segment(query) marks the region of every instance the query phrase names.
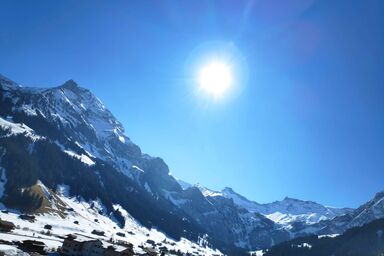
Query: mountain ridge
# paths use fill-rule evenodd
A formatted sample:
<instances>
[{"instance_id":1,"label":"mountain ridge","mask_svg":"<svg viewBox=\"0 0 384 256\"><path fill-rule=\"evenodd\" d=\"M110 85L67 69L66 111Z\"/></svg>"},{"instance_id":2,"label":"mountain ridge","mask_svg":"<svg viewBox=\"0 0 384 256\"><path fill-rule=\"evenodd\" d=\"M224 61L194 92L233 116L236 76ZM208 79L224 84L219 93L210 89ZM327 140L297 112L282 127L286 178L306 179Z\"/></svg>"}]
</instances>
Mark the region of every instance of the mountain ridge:
<instances>
[{"instance_id":1,"label":"mountain ridge","mask_svg":"<svg viewBox=\"0 0 384 256\"><path fill-rule=\"evenodd\" d=\"M31 186L40 180L49 188L54 189L60 184L70 185L72 196L81 196L87 199L100 199L111 214L119 214L114 211L113 205L118 204L147 227L156 227L175 238L185 237L193 241L206 234L211 243L227 253L236 255L241 251L268 247L296 236L312 232L332 232L333 219L349 222L353 213L340 211L309 201L288 198L267 204L258 204L238 194L228 187L220 191L212 191L200 185L192 186L187 183L180 186L180 181L171 175L168 167L163 159L142 153L140 147L133 143L125 133L124 127L92 92L79 86L75 81L69 80L59 87L41 88L22 87L0 75L0 117L5 125L22 131L17 133L10 133L0 125L0 149L3 153L1 167L6 170L7 180L4 186L6 197L1 200L7 203L33 199L23 194L23 188ZM14 202L14 207L21 206ZM37 137L33 140L32 135Z\"/></svg>"}]
</instances>

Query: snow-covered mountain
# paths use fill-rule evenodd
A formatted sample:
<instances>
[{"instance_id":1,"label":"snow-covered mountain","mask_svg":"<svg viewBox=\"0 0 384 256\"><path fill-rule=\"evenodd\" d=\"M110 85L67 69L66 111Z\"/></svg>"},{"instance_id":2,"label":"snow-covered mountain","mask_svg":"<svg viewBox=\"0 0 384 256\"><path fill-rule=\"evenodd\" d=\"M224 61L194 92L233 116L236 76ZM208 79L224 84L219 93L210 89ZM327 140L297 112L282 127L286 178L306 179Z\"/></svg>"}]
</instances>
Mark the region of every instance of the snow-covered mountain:
<instances>
[{"instance_id":1,"label":"snow-covered mountain","mask_svg":"<svg viewBox=\"0 0 384 256\"><path fill-rule=\"evenodd\" d=\"M263 235L263 232L258 232L259 238L262 237L262 243L260 240L255 243L265 246L270 246L290 238L316 232L320 230L313 228L313 225L325 220L329 221L336 217L345 215L352 212L354 209L346 208L335 208L326 206L310 201L306 201L290 198L286 198L280 201L264 204L260 204L256 202L252 201L237 193L231 188L227 187L220 191L215 191L207 188L199 184L193 186L199 190L206 199L215 206L220 202L226 202L233 205L237 210L239 218L251 228L240 229L245 236L240 236L235 242L239 247L251 248L255 241L247 239L251 236L252 230L258 230L250 224L254 219L259 225L262 223L269 227L263 229L268 230L267 235ZM191 184L178 180L182 184L187 188L191 188ZM236 234L239 230L233 230L232 233Z\"/></svg>"},{"instance_id":2,"label":"snow-covered mountain","mask_svg":"<svg viewBox=\"0 0 384 256\"><path fill-rule=\"evenodd\" d=\"M352 217L353 217L351 223L350 221L349 227L361 226L370 222L371 222L376 219L383 218L384 218L384 191L381 191L376 194L373 199L364 204L351 213Z\"/></svg>"},{"instance_id":3,"label":"snow-covered mountain","mask_svg":"<svg viewBox=\"0 0 384 256\"><path fill-rule=\"evenodd\" d=\"M38 180L51 190L62 184L69 186L69 196L80 196L86 200L99 200L104 204L106 211L117 219L120 214L112 206L118 204L144 226L148 228L155 227L176 239L184 237L196 242L201 236L206 236L210 243L229 252L240 253L238 247L249 248L270 246L273 235L275 241L282 241L286 239L272 221L258 214L238 210L230 199L209 200L203 196L199 190L192 187L183 189L169 171L168 167L162 159L145 155L124 133L124 129L108 109L88 90L80 87L71 80L58 87L48 88L35 88L23 87L4 77L0 77L0 93L1 103L0 112L1 124L0 150L2 154L1 167L5 176L3 185L4 195L1 200L6 206L24 211L35 212L39 210L40 198L35 196L32 189Z\"/></svg>"},{"instance_id":4,"label":"snow-covered mountain","mask_svg":"<svg viewBox=\"0 0 384 256\"><path fill-rule=\"evenodd\" d=\"M353 209L347 208L336 208L324 206L315 202L310 201L306 201L290 198L286 198L280 201L276 201L271 203L261 204L250 200L227 187L220 191L211 190L199 184L195 185L209 201L224 199L231 200L237 209L248 214L257 214L260 222L261 220L269 220L274 226L270 230L271 234L272 230L279 233L278 238L285 240L294 237L319 232L321 228L315 227L319 222L330 221L336 217L340 217L345 216L353 211ZM281 240L271 237L270 246L280 242Z\"/></svg>"},{"instance_id":5,"label":"snow-covered mountain","mask_svg":"<svg viewBox=\"0 0 384 256\"><path fill-rule=\"evenodd\" d=\"M142 155L139 147L132 143L129 138L125 136L123 127L106 107L89 90L79 87L73 80L69 80L61 86L53 88L33 88L23 87L2 76L0 80L3 86L3 94L4 100L9 100L11 104L8 107L10 111L9 116L18 119L21 114L31 117L43 119L51 125L57 126L61 133L59 134L46 134L50 137L55 137L57 144L63 148L70 147L69 143L76 144L77 147L84 151L86 156L99 158L113 164L116 169L128 175L133 174L131 170L134 165Z\"/></svg>"},{"instance_id":6,"label":"snow-covered mountain","mask_svg":"<svg viewBox=\"0 0 384 256\"><path fill-rule=\"evenodd\" d=\"M0 164L2 172L2 203L8 207L28 212L36 212L39 208L40 198L35 196L32 188L39 179L47 188L54 189L61 184L69 186L69 196L80 196L86 200L100 200L105 206L107 211L115 217L121 215L113 207L114 203L120 205L146 228L156 227L175 239L183 237L196 241L201 236L207 233L206 229L198 224L166 197L164 191L178 193L184 191L169 173L169 169L162 159L145 155L124 133L124 128L104 105L90 91L80 87L71 80L58 87L48 88L35 88L23 87L1 75L0 80Z\"/></svg>"},{"instance_id":7,"label":"snow-covered mountain","mask_svg":"<svg viewBox=\"0 0 384 256\"><path fill-rule=\"evenodd\" d=\"M333 219L334 217L346 214L352 211L352 209L346 208L336 208L322 205L312 201L305 201L287 197L280 201L276 201L271 203L261 204L251 201L235 192L230 188L227 187L220 192L224 197L233 199L234 203L239 207L246 209L251 212L256 212L265 215L266 217L279 224L288 225L294 222L303 222L307 224L311 224L316 223L322 220Z\"/></svg>"},{"instance_id":8,"label":"snow-covered mountain","mask_svg":"<svg viewBox=\"0 0 384 256\"><path fill-rule=\"evenodd\" d=\"M350 219L351 209L336 209L311 202L288 198L268 204L260 204L247 199L228 188L218 192L199 186L195 186L177 179L172 176L165 162L161 158L144 155L138 146L131 141L125 133L122 125L97 97L71 80L58 87L48 88L35 88L23 87L0 75L0 201L6 207L39 214L46 214L46 208L42 211L41 204L45 201L35 194L35 185L39 182L51 191L56 191L58 187L65 185L68 189L65 200L72 198L81 198L85 202L98 202L103 205L103 214L114 221L124 229L124 217L121 212L126 212L145 229L155 228L175 240L182 238L197 243L201 237L227 254L240 255L244 250L268 247L304 233L325 232L326 228L335 219ZM377 209L374 214L369 211L364 215L375 216ZM120 210L116 210L116 205L121 206Z\"/></svg>"},{"instance_id":9,"label":"snow-covered mountain","mask_svg":"<svg viewBox=\"0 0 384 256\"><path fill-rule=\"evenodd\" d=\"M346 230L354 227L358 227L371 222L377 219L384 218L384 190L376 194L371 200L345 215L338 216L332 219L323 221L313 224L306 228L311 230L316 233L321 234L340 234Z\"/></svg>"},{"instance_id":10,"label":"snow-covered mountain","mask_svg":"<svg viewBox=\"0 0 384 256\"><path fill-rule=\"evenodd\" d=\"M288 226L295 222L302 222L306 224L312 224L317 223L322 220L332 219L338 216L344 215L353 211L351 208L338 208L326 206L320 204L312 201L306 201L287 197L280 201L276 201L269 203L262 204L252 201L237 193L232 188L226 187L220 191L214 191L198 184L194 185L199 189L204 196L208 198L221 197L233 200L234 204L240 209L248 210L248 212L261 214L276 223L284 226ZM191 185L183 181L178 180L179 184L185 184Z\"/></svg>"}]
</instances>

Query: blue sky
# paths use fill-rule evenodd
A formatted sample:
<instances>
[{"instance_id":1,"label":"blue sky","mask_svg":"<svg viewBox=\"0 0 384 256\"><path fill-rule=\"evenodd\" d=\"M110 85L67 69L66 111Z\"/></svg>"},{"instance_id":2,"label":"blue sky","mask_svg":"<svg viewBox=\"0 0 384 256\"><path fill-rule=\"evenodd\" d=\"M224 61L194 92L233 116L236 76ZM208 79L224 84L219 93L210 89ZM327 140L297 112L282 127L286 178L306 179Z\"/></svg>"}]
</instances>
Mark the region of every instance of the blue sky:
<instances>
[{"instance_id":1,"label":"blue sky","mask_svg":"<svg viewBox=\"0 0 384 256\"><path fill-rule=\"evenodd\" d=\"M329 0L261 1L13 1L1 0L0 8L0 73L22 84L32 86L57 86L72 78L95 93L125 126L127 135L147 153L164 158L174 175L192 183L197 182L216 190L228 186L259 203L282 199L286 196L316 201L333 206L357 206L372 197L375 192L384 189L384 15L384 1L333 1ZM232 55L236 68L237 89L228 97L214 102L196 92L196 70L202 61L218 51Z\"/></svg>"}]
</instances>

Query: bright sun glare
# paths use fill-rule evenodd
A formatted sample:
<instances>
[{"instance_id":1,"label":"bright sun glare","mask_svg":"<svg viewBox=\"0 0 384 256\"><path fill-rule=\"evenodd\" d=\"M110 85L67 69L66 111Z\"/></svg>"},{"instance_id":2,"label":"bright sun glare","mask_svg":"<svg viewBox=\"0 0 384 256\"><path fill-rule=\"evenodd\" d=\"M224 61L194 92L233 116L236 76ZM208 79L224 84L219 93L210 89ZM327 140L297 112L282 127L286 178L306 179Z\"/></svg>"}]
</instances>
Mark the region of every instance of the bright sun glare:
<instances>
[{"instance_id":1,"label":"bright sun glare","mask_svg":"<svg viewBox=\"0 0 384 256\"><path fill-rule=\"evenodd\" d=\"M223 62L218 61L214 61L209 63L201 69L199 76L199 82L200 88L207 92L215 97L219 97L223 95L232 85L233 80L232 73L231 69L229 65Z\"/></svg>"}]
</instances>

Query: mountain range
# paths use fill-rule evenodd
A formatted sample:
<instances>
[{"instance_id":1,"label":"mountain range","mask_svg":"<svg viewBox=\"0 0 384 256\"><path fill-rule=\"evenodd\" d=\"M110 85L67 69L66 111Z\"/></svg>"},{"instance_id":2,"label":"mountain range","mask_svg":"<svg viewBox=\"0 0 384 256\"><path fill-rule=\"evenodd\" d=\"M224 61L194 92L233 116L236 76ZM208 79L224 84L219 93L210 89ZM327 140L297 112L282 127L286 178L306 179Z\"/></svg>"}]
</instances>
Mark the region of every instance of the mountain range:
<instances>
[{"instance_id":1,"label":"mountain range","mask_svg":"<svg viewBox=\"0 0 384 256\"><path fill-rule=\"evenodd\" d=\"M238 255L249 250L267 248L293 238L310 234L326 235L339 234L350 228L363 225L384 216L384 192L380 192L370 201L356 209L327 207L315 202L289 198L265 204L261 204L248 199L227 187L220 191L213 191L198 184L193 185L172 176L166 163L160 158L147 155L126 135L123 126L94 94L71 79L58 87L48 88L24 87L3 76L0 77L0 200L3 208L12 209L27 213L58 216L64 220L70 215L66 207L49 206L50 199L60 195L60 188L68 188L64 198L76 198L80 201L89 203L96 202L104 209L99 213L109 218L122 228L126 225L127 214L147 229L155 228L174 240L187 239L195 243L204 238L204 245L218 248L221 252L232 255ZM51 192L49 195L36 192L36 185L44 186Z\"/></svg>"},{"instance_id":2,"label":"mountain range","mask_svg":"<svg viewBox=\"0 0 384 256\"><path fill-rule=\"evenodd\" d=\"M312 235L298 238L285 242L263 251L259 251L252 254L268 256L322 256L326 255L343 256L351 256L355 255L372 256L382 255L384 250L383 236L384 228L384 219L378 219L367 224L349 229L341 235L335 236L320 236Z\"/></svg>"}]
</instances>

